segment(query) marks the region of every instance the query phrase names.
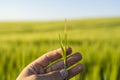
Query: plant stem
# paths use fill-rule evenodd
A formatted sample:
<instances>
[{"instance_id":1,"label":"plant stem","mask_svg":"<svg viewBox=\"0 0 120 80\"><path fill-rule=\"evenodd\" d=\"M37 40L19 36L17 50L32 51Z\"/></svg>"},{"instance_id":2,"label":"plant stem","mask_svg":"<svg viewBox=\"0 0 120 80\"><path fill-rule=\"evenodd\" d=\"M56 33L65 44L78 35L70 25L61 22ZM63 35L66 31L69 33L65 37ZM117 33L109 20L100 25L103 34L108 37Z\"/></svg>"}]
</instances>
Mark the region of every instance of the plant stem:
<instances>
[{"instance_id":1,"label":"plant stem","mask_svg":"<svg viewBox=\"0 0 120 80\"><path fill-rule=\"evenodd\" d=\"M65 18L65 22L64 33L64 37L63 41L60 34L59 33L59 38L60 44L62 51L62 55L64 62L64 69L68 70L67 69L67 64L66 60L67 58L66 54L67 44L67 20ZM67 80L66 78L65 80Z\"/></svg>"}]
</instances>

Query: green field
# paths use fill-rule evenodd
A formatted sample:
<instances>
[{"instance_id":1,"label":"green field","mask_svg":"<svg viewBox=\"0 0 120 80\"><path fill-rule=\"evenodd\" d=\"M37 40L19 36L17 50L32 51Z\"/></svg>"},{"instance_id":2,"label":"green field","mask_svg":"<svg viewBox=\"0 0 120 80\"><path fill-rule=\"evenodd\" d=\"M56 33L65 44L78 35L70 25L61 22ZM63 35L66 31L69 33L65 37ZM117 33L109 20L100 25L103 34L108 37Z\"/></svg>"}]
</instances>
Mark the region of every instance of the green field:
<instances>
[{"instance_id":1,"label":"green field","mask_svg":"<svg viewBox=\"0 0 120 80\"><path fill-rule=\"evenodd\" d=\"M98 19L92 19L72 20L68 20L68 43L73 49L73 53L77 51L81 52L82 56L83 54L83 59L78 63L81 63L85 65L85 69L83 73L79 74L75 77L70 80L120 80L120 18L100 18ZM63 32L64 26L64 21L43 21L37 22L39 21L33 22L0 22L0 80L15 80L16 78L24 67L32 61L47 52L58 48L60 47L58 34Z\"/></svg>"}]
</instances>

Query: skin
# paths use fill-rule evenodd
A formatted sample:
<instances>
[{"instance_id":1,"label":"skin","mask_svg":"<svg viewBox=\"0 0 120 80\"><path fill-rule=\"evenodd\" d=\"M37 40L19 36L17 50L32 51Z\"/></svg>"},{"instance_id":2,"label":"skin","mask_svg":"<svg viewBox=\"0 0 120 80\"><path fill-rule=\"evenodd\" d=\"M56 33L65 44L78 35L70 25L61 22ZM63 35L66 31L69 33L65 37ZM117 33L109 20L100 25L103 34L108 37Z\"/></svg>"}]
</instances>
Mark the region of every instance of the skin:
<instances>
[{"instance_id":1,"label":"skin","mask_svg":"<svg viewBox=\"0 0 120 80\"><path fill-rule=\"evenodd\" d=\"M84 67L82 64L78 64L67 71L68 73L68 75L64 75L62 76L60 72L62 69L63 71L63 67L64 65L63 60L59 61L54 64L50 66L48 65L51 63L61 58L62 56L62 51L59 47L59 49L54 50L45 54L34 61L24 68L22 72L19 75L17 79L18 80L57 80L55 79L60 80L64 80L65 78L69 79L73 77L79 73L83 71ZM66 53L67 51L67 68L68 68L74 64L75 64L82 59L82 57L80 53L79 52L73 53L75 54L70 55L72 52L72 48L68 47ZM69 55L71 56L68 56Z\"/></svg>"}]
</instances>

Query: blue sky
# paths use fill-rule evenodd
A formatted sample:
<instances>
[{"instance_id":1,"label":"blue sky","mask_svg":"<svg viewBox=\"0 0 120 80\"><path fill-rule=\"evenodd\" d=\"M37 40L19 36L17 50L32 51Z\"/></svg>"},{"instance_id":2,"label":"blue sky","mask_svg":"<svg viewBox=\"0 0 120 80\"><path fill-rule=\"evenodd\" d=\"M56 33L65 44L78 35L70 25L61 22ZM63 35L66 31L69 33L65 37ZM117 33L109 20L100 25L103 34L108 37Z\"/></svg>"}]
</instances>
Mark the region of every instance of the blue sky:
<instances>
[{"instance_id":1,"label":"blue sky","mask_svg":"<svg viewBox=\"0 0 120 80\"><path fill-rule=\"evenodd\" d=\"M109 17L120 16L120 0L0 0L0 20L55 20L68 18L69 19L85 18L100 17Z\"/></svg>"}]
</instances>

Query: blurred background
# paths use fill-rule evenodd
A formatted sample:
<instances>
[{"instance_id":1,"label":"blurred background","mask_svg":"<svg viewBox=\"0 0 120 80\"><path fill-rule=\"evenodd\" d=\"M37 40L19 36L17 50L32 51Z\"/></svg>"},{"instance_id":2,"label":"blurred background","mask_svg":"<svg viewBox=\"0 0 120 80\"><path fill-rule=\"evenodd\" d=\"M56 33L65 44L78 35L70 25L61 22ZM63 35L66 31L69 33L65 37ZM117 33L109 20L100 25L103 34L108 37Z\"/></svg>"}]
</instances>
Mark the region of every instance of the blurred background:
<instances>
[{"instance_id":1,"label":"blurred background","mask_svg":"<svg viewBox=\"0 0 120 80\"><path fill-rule=\"evenodd\" d=\"M58 38L59 33L63 33L64 30L65 18L67 18L67 27L68 39L68 43L73 49L73 53L77 51L81 52L81 53L83 57L82 61L78 62L85 65L85 70L81 73L71 79L72 80L120 80L120 62L119 64L120 58L120 5L120 1L118 0L64 0L66 1L60 0L6 0L0 0L0 74L1 80L15 80L17 76L18 76L22 69L32 61L49 51L56 49L60 47L59 42L59 36Z\"/></svg>"}]
</instances>

